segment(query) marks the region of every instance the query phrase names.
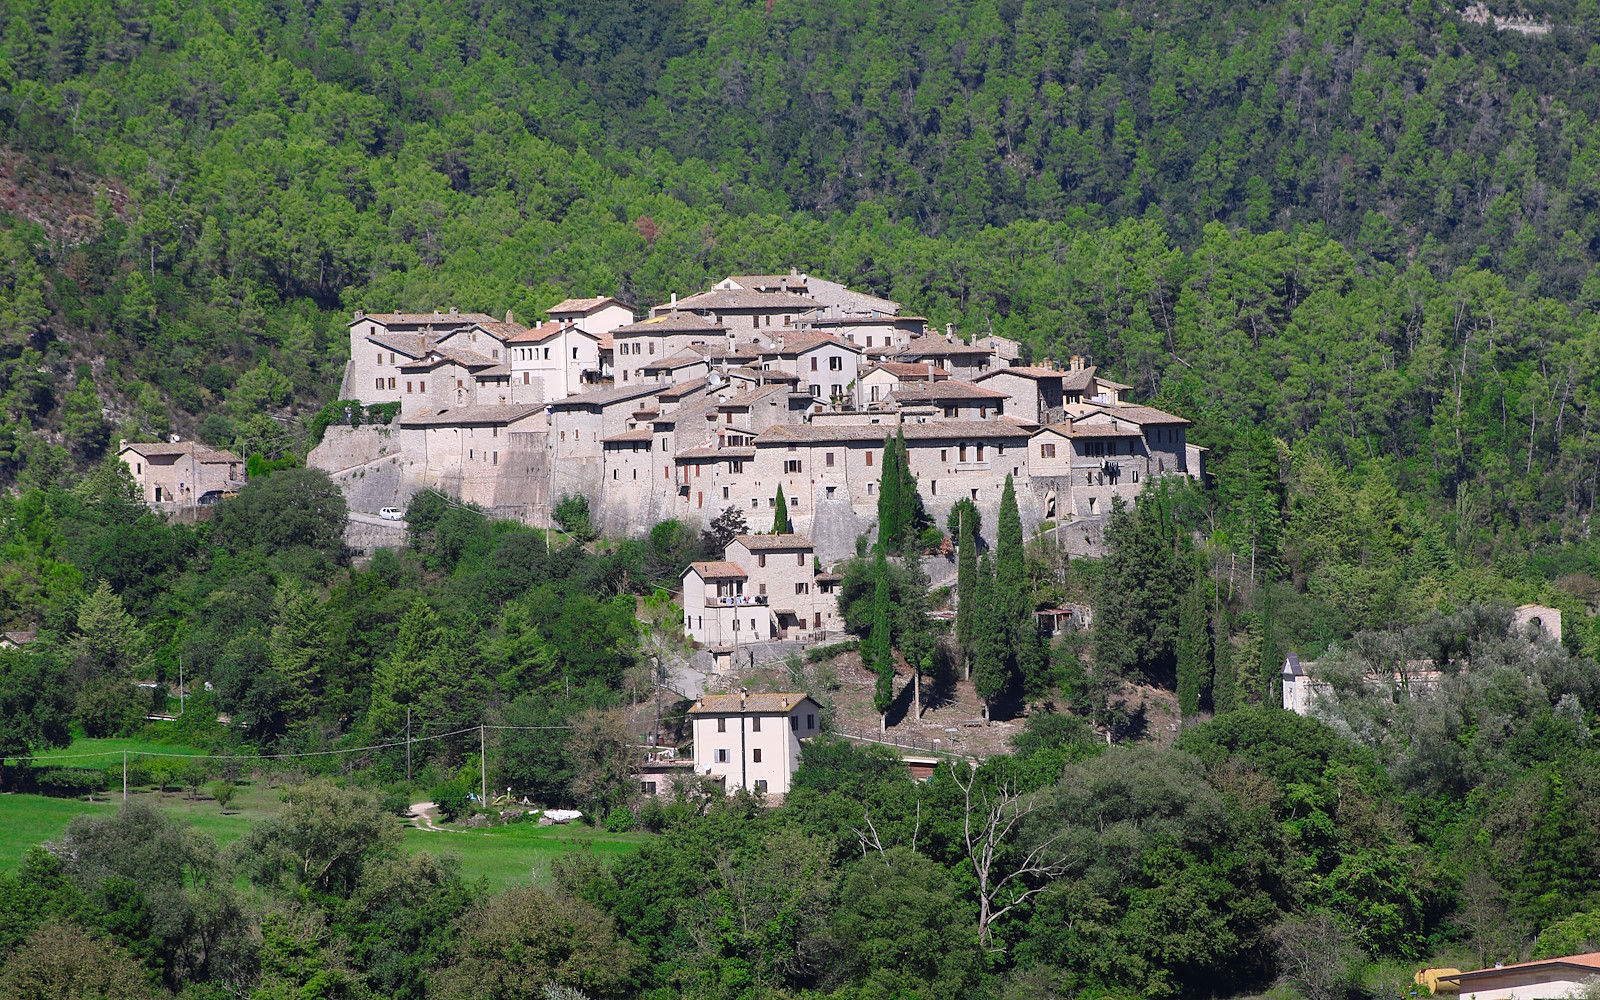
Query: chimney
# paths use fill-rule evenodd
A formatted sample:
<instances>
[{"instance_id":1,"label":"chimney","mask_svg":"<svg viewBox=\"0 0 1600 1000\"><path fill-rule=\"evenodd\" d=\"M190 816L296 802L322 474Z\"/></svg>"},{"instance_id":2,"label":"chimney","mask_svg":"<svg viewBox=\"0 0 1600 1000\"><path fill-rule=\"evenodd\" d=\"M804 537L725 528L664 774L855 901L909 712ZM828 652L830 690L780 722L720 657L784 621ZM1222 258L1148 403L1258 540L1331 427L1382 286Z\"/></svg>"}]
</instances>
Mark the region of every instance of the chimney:
<instances>
[{"instance_id":1,"label":"chimney","mask_svg":"<svg viewBox=\"0 0 1600 1000\"><path fill-rule=\"evenodd\" d=\"M1071 371L1076 372L1082 371L1084 367L1083 357L1079 355L1072 355L1069 362Z\"/></svg>"},{"instance_id":2,"label":"chimney","mask_svg":"<svg viewBox=\"0 0 1600 1000\"><path fill-rule=\"evenodd\" d=\"M675 310L677 303L677 296L676 292L672 292L670 296L670 304Z\"/></svg>"},{"instance_id":3,"label":"chimney","mask_svg":"<svg viewBox=\"0 0 1600 1000\"><path fill-rule=\"evenodd\" d=\"M945 328L946 332L946 339L947 343L953 343L954 339L953 328L953 323L947 323Z\"/></svg>"},{"instance_id":4,"label":"chimney","mask_svg":"<svg viewBox=\"0 0 1600 1000\"><path fill-rule=\"evenodd\" d=\"M506 313L505 321L508 325L514 323L514 316L512 310L508 309Z\"/></svg>"},{"instance_id":5,"label":"chimney","mask_svg":"<svg viewBox=\"0 0 1600 1000\"><path fill-rule=\"evenodd\" d=\"M119 451L127 447L128 442L126 438L120 438L119 441Z\"/></svg>"},{"instance_id":6,"label":"chimney","mask_svg":"<svg viewBox=\"0 0 1600 1000\"><path fill-rule=\"evenodd\" d=\"M748 694L747 688L741 687L740 692L740 710L742 714L746 709L746 702Z\"/></svg>"},{"instance_id":7,"label":"chimney","mask_svg":"<svg viewBox=\"0 0 1600 1000\"><path fill-rule=\"evenodd\" d=\"M354 313L354 319L359 320L363 319L365 315L364 311L360 309L356 309Z\"/></svg>"}]
</instances>

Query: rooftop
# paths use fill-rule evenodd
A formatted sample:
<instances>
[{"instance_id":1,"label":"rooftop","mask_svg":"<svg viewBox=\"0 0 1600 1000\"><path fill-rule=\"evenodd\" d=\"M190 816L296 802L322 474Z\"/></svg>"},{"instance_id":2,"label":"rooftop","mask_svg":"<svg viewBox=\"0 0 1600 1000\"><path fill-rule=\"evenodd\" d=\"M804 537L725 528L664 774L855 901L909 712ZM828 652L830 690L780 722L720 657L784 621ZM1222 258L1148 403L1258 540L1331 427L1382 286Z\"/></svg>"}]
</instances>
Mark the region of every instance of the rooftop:
<instances>
[{"instance_id":1,"label":"rooftop","mask_svg":"<svg viewBox=\"0 0 1600 1000\"><path fill-rule=\"evenodd\" d=\"M799 313L822 305L815 299L786 292L767 292L739 289L713 289L679 299L676 307L682 310L708 310L713 311L755 309L777 311L787 309Z\"/></svg>"},{"instance_id":2,"label":"rooftop","mask_svg":"<svg viewBox=\"0 0 1600 1000\"><path fill-rule=\"evenodd\" d=\"M1471 982L1507 973L1524 972L1542 969L1561 969L1585 971L1592 975L1600 971L1600 952L1592 952L1505 965L1442 976L1441 980L1454 981L1465 986Z\"/></svg>"},{"instance_id":3,"label":"rooftop","mask_svg":"<svg viewBox=\"0 0 1600 1000\"><path fill-rule=\"evenodd\" d=\"M545 311L551 316L564 315L586 315L609 305L616 305L625 308L631 308L614 297L606 296L600 296L591 298L568 298Z\"/></svg>"},{"instance_id":4,"label":"rooftop","mask_svg":"<svg viewBox=\"0 0 1600 1000\"><path fill-rule=\"evenodd\" d=\"M997 438L1028 438L1037 426L1005 415L985 420L938 420L900 425L908 441L937 440L991 440ZM809 443L814 444L882 441L897 431L897 424L877 424L773 425L756 436L759 443Z\"/></svg>"},{"instance_id":5,"label":"rooftop","mask_svg":"<svg viewBox=\"0 0 1600 1000\"><path fill-rule=\"evenodd\" d=\"M400 423L402 427L426 427L507 424L540 412L545 408L542 403L464 406L447 408L436 411L426 411L413 416L401 418Z\"/></svg>"},{"instance_id":6,"label":"rooftop","mask_svg":"<svg viewBox=\"0 0 1600 1000\"><path fill-rule=\"evenodd\" d=\"M493 322L495 317L479 313L463 313L453 310L447 313L436 310L430 313L359 313L347 326L366 320L372 321L380 325L435 325L452 327L487 321Z\"/></svg>"},{"instance_id":7,"label":"rooftop","mask_svg":"<svg viewBox=\"0 0 1600 1000\"><path fill-rule=\"evenodd\" d=\"M662 392L662 386L645 383L616 386L590 392L584 392L566 396L549 404L552 408L559 409L581 406L604 406L619 402L624 402Z\"/></svg>"},{"instance_id":8,"label":"rooftop","mask_svg":"<svg viewBox=\"0 0 1600 1000\"><path fill-rule=\"evenodd\" d=\"M969 382L953 379L902 385L891 392L890 396L898 401L907 402L950 400L1004 400L1010 398L1008 393L975 385Z\"/></svg>"},{"instance_id":9,"label":"rooftop","mask_svg":"<svg viewBox=\"0 0 1600 1000\"><path fill-rule=\"evenodd\" d=\"M660 360L648 363L641 367L644 371L663 370L674 370L695 365L703 365L708 363L706 357L697 353L686 351Z\"/></svg>"},{"instance_id":10,"label":"rooftop","mask_svg":"<svg viewBox=\"0 0 1600 1000\"><path fill-rule=\"evenodd\" d=\"M902 360L914 359L918 357L977 354L986 355L991 353L987 347L972 345L958 339L947 341L944 337L932 336L925 336L912 340L897 356Z\"/></svg>"},{"instance_id":11,"label":"rooftop","mask_svg":"<svg viewBox=\"0 0 1600 1000\"><path fill-rule=\"evenodd\" d=\"M697 332L725 334L725 327L709 317L690 311L675 311L654 316L616 329L612 334L619 336L656 335L675 332Z\"/></svg>"},{"instance_id":12,"label":"rooftop","mask_svg":"<svg viewBox=\"0 0 1600 1000\"><path fill-rule=\"evenodd\" d=\"M793 533L787 534L743 534L735 536L735 540L742 544L752 552L779 551L788 551L813 548L812 542L805 536Z\"/></svg>"},{"instance_id":13,"label":"rooftop","mask_svg":"<svg viewBox=\"0 0 1600 1000\"><path fill-rule=\"evenodd\" d=\"M874 371L883 371L902 380L949 379L950 373L926 363L883 361L872 365L862 371L863 376Z\"/></svg>"},{"instance_id":14,"label":"rooftop","mask_svg":"<svg viewBox=\"0 0 1600 1000\"><path fill-rule=\"evenodd\" d=\"M189 440L176 442L123 442L119 448L119 453L131 451L148 458L185 455L194 455L197 460L210 464L238 463L242 461L237 455L227 449L214 449L199 442Z\"/></svg>"},{"instance_id":15,"label":"rooftop","mask_svg":"<svg viewBox=\"0 0 1600 1000\"><path fill-rule=\"evenodd\" d=\"M602 439L602 444L647 443L653 441L653 431L647 427L639 427L634 429L606 437Z\"/></svg>"},{"instance_id":16,"label":"rooftop","mask_svg":"<svg viewBox=\"0 0 1600 1000\"><path fill-rule=\"evenodd\" d=\"M1034 380L1063 380L1066 375L1070 374L1061 370L1036 366L1012 366L1010 367L998 368L978 376L974 381L982 381L1000 375L1009 375Z\"/></svg>"},{"instance_id":17,"label":"rooftop","mask_svg":"<svg viewBox=\"0 0 1600 1000\"><path fill-rule=\"evenodd\" d=\"M423 334L384 331L368 334L366 338L370 342L397 352L403 353L412 358L417 358L425 354L428 346L428 339Z\"/></svg>"},{"instance_id":18,"label":"rooftop","mask_svg":"<svg viewBox=\"0 0 1600 1000\"><path fill-rule=\"evenodd\" d=\"M740 713L785 714L803 702L810 700L808 695L801 693L775 692L771 693L731 694L709 694L701 696L689 710L689 714L736 714Z\"/></svg>"},{"instance_id":19,"label":"rooftop","mask_svg":"<svg viewBox=\"0 0 1600 1000\"><path fill-rule=\"evenodd\" d=\"M692 562L685 571L685 575L692 571L698 574L704 579L747 579L747 573L736 564L728 561L712 561Z\"/></svg>"}]
</instances>

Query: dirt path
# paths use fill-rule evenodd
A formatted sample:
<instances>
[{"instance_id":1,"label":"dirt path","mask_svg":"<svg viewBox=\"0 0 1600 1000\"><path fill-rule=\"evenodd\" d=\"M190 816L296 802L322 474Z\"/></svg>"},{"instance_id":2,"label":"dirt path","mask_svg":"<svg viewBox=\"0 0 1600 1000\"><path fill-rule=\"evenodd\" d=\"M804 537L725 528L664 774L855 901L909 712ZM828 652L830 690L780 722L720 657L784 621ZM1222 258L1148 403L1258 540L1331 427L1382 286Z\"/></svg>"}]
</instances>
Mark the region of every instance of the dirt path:
<instances>
[{"instance_id":1,"label":"dirt path","mask_svg":"<svg viewBox=\"0 0 1600 1000\"><path fill-rule=\"evenodd\" d=\"M438 825L434 822L438 812L438 807L436 803L429 801L411 803L412 825L420 829L436 832L458 833L463 831L449 829Z\"/></svg>"}]
</instances>

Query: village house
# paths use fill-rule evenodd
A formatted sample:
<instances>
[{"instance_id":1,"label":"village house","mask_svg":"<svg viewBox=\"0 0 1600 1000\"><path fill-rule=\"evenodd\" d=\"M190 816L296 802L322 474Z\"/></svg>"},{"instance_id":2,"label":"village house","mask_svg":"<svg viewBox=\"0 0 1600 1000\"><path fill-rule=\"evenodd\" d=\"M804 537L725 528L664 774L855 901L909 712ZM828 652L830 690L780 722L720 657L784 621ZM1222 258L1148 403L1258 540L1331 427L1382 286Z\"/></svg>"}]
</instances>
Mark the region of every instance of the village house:
<instances>
[{"instance_id":1,"label":"village house","mask_svg":"<svg viewBox=\"0 0 1600 1000\"><path fill-rule=\"evenodd\" d=\"M428 349L422 357L400 366L403 389L401 399L402 414L410 415L447 408L464 408L480 404L495 405L510 402L511 384L510 375L505 363L460 347L454 349L436 346Z\"/></svg>"},{"instance_id":2,"label":"village house","mask_svg":"<svg viewBox=\"0 0 1600 1000\"><path fill-rule=\"evenodd\" d=\"M725 549L725 560L746 570L748 585L758 597L766 597L779 635L788 638L804 632L819 632L839 628L837 601L831 594L825 594L814 584L817 573L815 548L804 535L790 534L745 534L737 536Z\"/></svg>"},{"instance_id":3,"label":"village house","mask_svg":"<svg viewBox=\"0 0 1600 1000\"><path fill-rule=\"evenodd\" d=\"M507 340L510 358L510 378L516 402L553 402L598 386L605 380L600 355L600 336L567 321L551 320L534 327L516 333Z\"/></svg>"},{"instance_id":4,"label":"village house","mask_svg":"<svg viewBox=\"0 0 1600 1000\"><path fill-rule=\"evenodd\" d=\"M129 442L124 439L119 442L118 458L124 463L138 488L143 502L152 505L191 505L210 502L242 487L245 479L242 460L231 451L211 448L194 441L148 442Z\"/></svg>"},{"instance_id":5,"label":"village house","mask_svg":"<svg viewBox=\"0 0 1600 1000\"><path fill-rule=\"evenodd\" d=\"M1586 996L1600 976L1600 953L1585 953L1461 972L1447 970L1437 977L1441 990L1456 986L1463 1000L1545 1000Z\"/></svg>"},{"instance_id":6,"label":"village house","mask_svg":"<svg viewBox=\"0 0 1600 1000\"><path fill-rule=\"evenodd\" d=\"M1065 395L1063 388L1064 373L1056 368L1019 365L994 369L975 378L975 383L989 389L999 391L1011 400L1010 411L1013 415L1047 424L1059 422L1064 418Z\"/></svg>"},{"instance_id":7,"label":"village house","mask_svg":"<svg viewBox=\"0 0 1600 1000\"><path fill-rule=\"evenodd\" d=\"M551 321L574 327L596 337L612 332L634 321L634 314L632 308L615 297L599 296L588 298L568 298L547 310L546 314Z\"/></svg>"},{"instance_id":8,"label":"village house","mask_svg":"<svg viewBox=\"0 0 1600 1000\"><path fill-rule=\"evenodd\" d=\"M905 383L890 393L889 402L902 409L926 407L933 413L946 419L973 420L985 420L991 415L1003 415L1009 395L1005 392L956 379L944 379Z\"/></svg>"},{"instance_id":9,"label":"village house","mask_svg":"<svg viewBox=\"0 0 1600 1000\"><path fill-rule=\"evenodd\" d=\"M611 332L614 346L616 378L618 382L643 381L645 366L652 362L684 353L694 347L725 347L729 340L728 330L720 322L693 312L669 312L621 327Z\"/></svg>"},{"instance_id":10,"label":"village house","mask_svg":"<svg viewBox=\"0 0 1600 1000\"><path fill-rule=\"evenodd\" d=\"M696 701L687 714L692 722L695 773L719 782L729 795L741 788L779 800L791 789L793 776L798 768L803 742L821 732L821 707L807 695L799 693L752 693L742 690L736 694L706 694Z\"/></svg>"},{"instance_id":11,"label":"village house","mask_svg":"<svg viewBox=\"0 0 1600 1000\"><path fill-rule=\"evenodd\" d=\"M447 312L368 314L358 311L348 325L350 341L350 358L341 392L342 399L358 399L366 405L401 402L403 376L399 367L421 359L443 337L478 322L494 322L493 317L477 313L461 313L453 307Z\"/></svg>"},{"instance_id":12,"label":"village house","mask_svg":"<svg viewBox=\"0 0 1600 1000\"><path fill-rule=\"evenodd\" d=\"M1000 360L986 347L964 342L954 336L953 328L948 327L944 337L925 336L912 341L894 359L899 361L930 363L958 378L971 381L993 368L1008 366L1008 362Z\"/></svg>"},{"instance_id":13,"label":"village house","mask_svg":"<svg viewBox=\"0 0 1600 1000\"><path fill-rule=\"evenodd\" d=\"M38 635L36 628L27 630L13 630L0 632L0 649L19 649L35 641Z\"/></svg>"},{"instance_id":14,"label":"village house","mask_svg":"<svg viewBox=\"0 0 1600 1000\"><path fill-rule=\"evenodd\" d=\"M746 331L775 332L794 329L798 317L819 307L820 303L811 298L780 290L765 291L736 288L715 288L680 299L674 293L668 303L655 307L651 315L667 315L674 311L697 313L720 324L737 335Z\"/></svg>"},{"instance_id":15,"label":"village house","mask_svg":"<svg viewBox=\"0 0 1600 1000\"><path fill-rule=\"evenodd\" d=\"M950 373L929 363L918 363L882 361L861 369L857 382L856 404L859 408L866 409L877 403L888 401L891 393L906 383L925 382L948 379Z\"/></svg>"},{"instance_id":16,"label":"village house","mask_svg":"<svg viewBox=\"0 0 1600 1000\"><path fill-rule=\"evenodd\" d=\"M797 332L784 335L773 348L762 354L761 365L796 375L801 386L814 398L840 403L854 400L854 385L858 377L862 349L832 336Z\"/></svg>"}]
</instances>

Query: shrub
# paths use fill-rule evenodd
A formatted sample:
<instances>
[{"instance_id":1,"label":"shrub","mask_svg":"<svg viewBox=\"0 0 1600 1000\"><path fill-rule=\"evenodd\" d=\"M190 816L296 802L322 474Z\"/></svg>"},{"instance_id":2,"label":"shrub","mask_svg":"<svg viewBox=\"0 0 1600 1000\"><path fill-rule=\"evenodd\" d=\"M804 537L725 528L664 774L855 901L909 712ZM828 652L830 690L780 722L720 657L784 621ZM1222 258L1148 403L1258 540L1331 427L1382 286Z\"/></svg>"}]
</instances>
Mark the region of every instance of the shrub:
<instances>
[{"instance_id":1,"label":"shrub","mask_svg":"<svg viewBox=\"0 0 1600 1000\"><path fill-rule=\"evenodd\" d=\"M224 813L235 795L237 787L233 782L224 780L210 784L208 792L217 803Z\"/></svg>"},{"instance_id":2,"label":"shrub","mask_svg":"<svg viewBox=\"0 0 1600 1000\"><path fill-rule=\"evenodd\" d=\"M631 832L636 826L636 819L632 811L625 807L619 807L612 808L605 818L604 825L607 831L613 833Z\"/></svg>"},{"instance_id":3,"label":"shrub","mask_svg":"<svg viewBox=\"0 0 1600 1000\"><path fill-rule=\"evenodd\" d=\"M470 784L462 777L456 777L434 787L431 794L432 799L437 806L443 819L453 821L469 812Z\"/></svg>"}]
</instances>

